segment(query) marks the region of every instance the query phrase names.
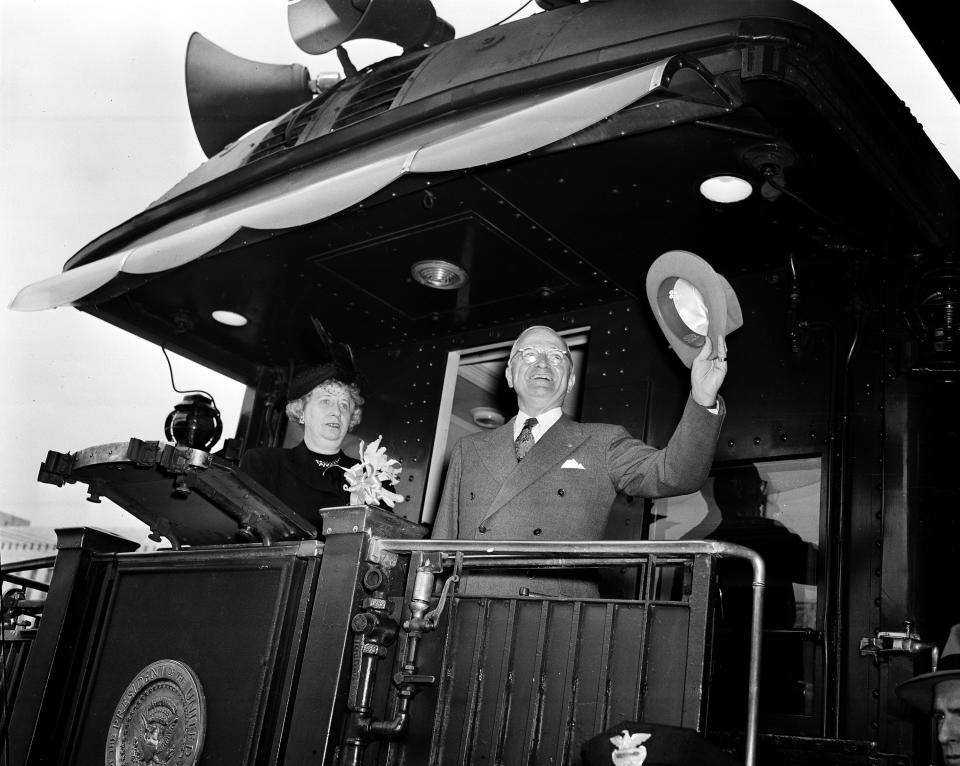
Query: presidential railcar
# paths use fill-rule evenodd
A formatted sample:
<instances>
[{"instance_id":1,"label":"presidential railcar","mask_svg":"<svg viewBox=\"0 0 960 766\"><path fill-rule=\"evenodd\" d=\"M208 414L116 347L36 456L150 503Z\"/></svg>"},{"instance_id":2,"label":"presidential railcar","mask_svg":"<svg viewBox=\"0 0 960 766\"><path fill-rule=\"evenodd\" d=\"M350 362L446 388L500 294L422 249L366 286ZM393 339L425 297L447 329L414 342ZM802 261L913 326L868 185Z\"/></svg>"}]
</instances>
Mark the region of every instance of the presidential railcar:
<instances>
[{"instance_id":1,"label":"presidential railcar","mask_svg":"<svg viewBox=\"0 0 960 766\"><path fill-rule=\"evenodd\" d=\"M910 112L852 46L818 17L788 0L539 2L543 12L459 38L425 1L301 2L289 5L291 33L304 52L340 51L346 77L314 80L303 67L255 64L195 36L188 49L187 82L192 118L208 160L144 211L81 248L60 274L21 290L12 308L32 311L70 305L245 383L243 414L215 449L213 403L198 397L178 405L169 442L149 442L119 426L115 444L51 445L38 478L51 484L80 483L148 524L160 548L150 551L97 528L60 529L56 559L4 567L4 764L578 764L586 743L622 722L681 728L720 756L751 764L921 764L937 757L927 721L914 717L892 692L896 684L929 667L955 615L956 479L960 183ZM697 493L655 500L618 495L602 541L448 541L430 538L451 447L461 436L508 421L517 409L503 375L513 338L532 324L556 328L568 344L577 382L563 405L574 419L615 423L655 446L666 444L688 396L689 375L659 328L644 282L651 262L675 249L698 254L728 281L742 309L742 326L729 334L724 420L709 480ZM245 449L296 444L302 434L282 417L290 375L301 365L346 359L364 375L365 416L349 445L377 440L401 466L394 510L365 505L326 509L319 524L308 522L238 468ZM570 567L596 570L600 598L465 595L460 578L485 568L545 570ZM342 43L364 37L394 40L404 52L357 71ZM729 531L739 501L791 543Z\"/></svg>"}]
</instances>

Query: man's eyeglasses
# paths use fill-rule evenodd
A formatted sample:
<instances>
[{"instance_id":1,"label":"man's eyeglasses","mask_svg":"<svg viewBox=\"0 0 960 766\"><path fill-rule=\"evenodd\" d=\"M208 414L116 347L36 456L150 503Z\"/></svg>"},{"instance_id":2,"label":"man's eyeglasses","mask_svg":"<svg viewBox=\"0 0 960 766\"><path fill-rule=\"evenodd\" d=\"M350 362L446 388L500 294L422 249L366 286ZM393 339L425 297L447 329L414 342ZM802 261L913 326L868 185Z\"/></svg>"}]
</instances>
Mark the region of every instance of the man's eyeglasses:
<instances>
[{"instance_id":1,"label":"man's eyeglasses","mask_svg":"<svg viewBox=\"0 0 960 766\"><path fill-rule=\"evenodd\" d=\"M519 355L523 362L527 364L534 364L538 362L541 356L545 358L548 364L553 367L559 367L564 365L569 356L568 352L558 348L527 347L516 350L515 356Z\"/></svg>"}]
</instances>

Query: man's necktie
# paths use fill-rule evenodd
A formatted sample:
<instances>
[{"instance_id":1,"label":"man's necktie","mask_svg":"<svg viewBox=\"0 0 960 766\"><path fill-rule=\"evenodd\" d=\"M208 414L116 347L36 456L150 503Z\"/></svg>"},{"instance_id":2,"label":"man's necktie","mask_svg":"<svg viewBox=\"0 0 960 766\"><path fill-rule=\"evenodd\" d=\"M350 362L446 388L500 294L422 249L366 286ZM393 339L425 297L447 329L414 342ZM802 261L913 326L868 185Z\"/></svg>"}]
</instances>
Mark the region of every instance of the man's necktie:
<instances>
[{"instance_id":1,"label":"man's necktie","mask_svg":"<svg viewBox=\"0 0 960 766\"><path fill-rule=\"evenodd\" d=\"M515 449L518 462L522 460L533 446L535 442L532 430L533 426L538 424L537 418L527 418L515 441Z\"/></svg>"}]
</instances>

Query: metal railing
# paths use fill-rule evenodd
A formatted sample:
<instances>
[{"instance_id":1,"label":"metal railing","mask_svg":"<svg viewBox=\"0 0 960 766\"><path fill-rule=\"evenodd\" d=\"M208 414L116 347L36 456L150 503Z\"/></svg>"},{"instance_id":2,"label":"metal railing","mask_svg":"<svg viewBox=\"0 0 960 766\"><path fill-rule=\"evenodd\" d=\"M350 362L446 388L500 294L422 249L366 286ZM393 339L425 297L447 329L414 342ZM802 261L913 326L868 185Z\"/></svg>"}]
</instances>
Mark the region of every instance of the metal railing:
<instances>
[{"instance_id":1,"label":"metal railing","mask_svg":"<svg viewBox=\"0 0 960 766\"><path fill-rule=\"evenodd\" d=\"M574 542L562 541L489 541L384 539L373 537L367 555L369 560L389 564L398 554L436 554L438 560L425 559L425 565L456 565L465 570L472 568L485 569L493 566L508 568L549 568L624 565L641 566L652 556L686 556L706 554L716 558L736 558L748 561L752 568L752 605L745 741L745 766L755 766L758 717L758 702L763 602L765 582L765 565L759 554L744 546L718 541L684 541L680 542L616 541Z\"/></svg>"},{"instance_id":2,"label":"metal railing","mask_svg":"<svg viewBox=\"0 0 960 766\"><path fill-rule=\"evenodd\" d=\"M0 581L20 585L26 588L38 590L46 592L49 588L49 583L22 576L15 573L32 572L52 569L55 562L56 556L46 556L39 558L19 561L3 565L0 569Z\"/></svg>"}]
</instances>

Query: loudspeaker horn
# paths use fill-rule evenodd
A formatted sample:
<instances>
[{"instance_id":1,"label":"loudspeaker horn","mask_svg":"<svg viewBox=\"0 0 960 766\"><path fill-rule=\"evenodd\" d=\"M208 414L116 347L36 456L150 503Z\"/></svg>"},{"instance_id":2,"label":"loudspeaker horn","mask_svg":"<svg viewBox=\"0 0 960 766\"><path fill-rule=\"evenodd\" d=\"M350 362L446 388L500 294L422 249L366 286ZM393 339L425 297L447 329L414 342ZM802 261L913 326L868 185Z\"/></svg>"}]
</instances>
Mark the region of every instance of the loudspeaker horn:
<instances>
[{"instance_id":1,"label":"loudspeaker horn","mask_svg":"<svg viewBox=\"0 0 960 766\"><path fill-rule=\"evenodd\" d=\"M316 55L330 52L345 42L355 39L377 39L394 43L407 50L426 45L435 45L454 38L454 27L437 16L431 0L290 0L288 7L288 25L295 43L305 52Z\"/></svg>"},{"instance_id":2,"label":"loudspeaker horn","mask_svg":"<svg viewBox=\"0 0 960 766\"><path fill-rule=\"evenodd\" d=\"M278 65L256 62L231 54L196 32L191 35L186 51L185 74L188 103L194 128L201 147L207 157L211 157L253 128L309 100L315 93L308 69L300 64Z\"/></svg>"}]
</instances>

